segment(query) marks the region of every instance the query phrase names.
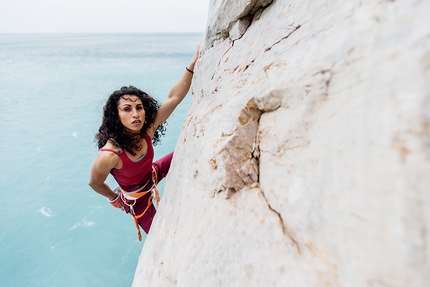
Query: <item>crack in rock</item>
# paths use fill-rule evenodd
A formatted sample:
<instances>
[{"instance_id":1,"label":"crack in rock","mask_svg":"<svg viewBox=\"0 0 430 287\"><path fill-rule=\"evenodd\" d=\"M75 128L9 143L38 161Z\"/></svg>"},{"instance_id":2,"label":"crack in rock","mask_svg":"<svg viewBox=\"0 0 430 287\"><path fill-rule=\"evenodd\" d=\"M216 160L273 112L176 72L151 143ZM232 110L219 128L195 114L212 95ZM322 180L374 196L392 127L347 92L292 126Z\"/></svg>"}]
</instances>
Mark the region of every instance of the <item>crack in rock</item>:
<instances>
[{"instance_id":1,"label":"crack in rock","mask_svg":"<svg viewBox=\"0 0 430 287\"><path fill-rule=\"evenodd\" d=\"M229 37L233 42L239 39L243 36L254 20L254 19L258 20L265 9L275 1L269 0L271 1L259 1L249 8L251 10L245 10L242 14L246 15L242 16L234 22L229 24L228 33Z\"/></svg>"},{"instance_id":2,"label":"crack in rock","mask_svg":"<svg viewBox=\"0 0 430 287\"><path fill-rule=\"evenodd\" d=\"M232 21L228 24L227 28L220 31L216 32L216 37L213 38L212 41L206 40L205 48L209 47L213 47L215 42L222 40L223 41L227 39L231 39L231 45L223 54L218 62L217 67L219 67L221 62L224 57L231 49L234 45L235 41L241 39L248 29L252 23L254 19L259 19L264 10L274 2L274 0L261 0L257 1L250 1L239 16ZM213 80L216 73L216 69L212 75L211 80ZM205 35L210 35L209 30ZM210 44L207 43L210 42Z\"/></svg>"},{"instance_id":3,"label":"crack in rock","mask_svg":"<svg viewBox=\"0 0 430 287\"><path fill-rule=\"evenodd\" d=\"M265 49L265 52L269 51L276 45L280 43L288 38L296 31L302 26L300 25L296 25L292 24L288 26L287 31L288 32L286 36L283 37L279 40L273 44L269 47Z\"/></svg>"},{"instance_id":4,"label":"crack in rock","mask_svg":"<svg viewBox=\"0 0 430 287\"><path fill-rule=\"evenodd\" d=\"M263 190L261 188L260 191L268 207L278 218L280 222L280 224L282 228L283 234L287 236L291 241L292 243L297 249L299 253L300 255L301 253L301 251L300 246L294 235L289 230L284 223L284 221L280 212L279 212L272 207L267 199Z\"/></svg>"},{"instance_id":5,"label":"crack in rock","mask_svg":"<svg viewBox=\"0 0 430 287\"><path fill-rule=\"evenodd\" d=\"M223 54L220 58L217 64L217 68L219 67L224 57L232 48L234 43L232 43L232 44ZM217 70L215 70L211 77L211 81L213 80L217 72Z\"/></svg>"},{"instance_id":6,"label":"crack in rock","mask_svg":"<svg viewBox=\"0 0 430 287\"><path fill-rule=\"evenodd\" d=\"M229 48L224 52L217 63L217 67L220 66L222 61L227 61L228 59L224 60L224 58L227 54L234 46L235 41L240 39L244 35L246 31L249 27L252 21L252 16L248 15L241 18L237 21L232 29L232 33L226 36L225 38L229 38L231 40L231 44ZM302 26L300 25L295 26L294 24L288 26L288 34L264 50L264 52L270 51L273 47L289 37ZM256 59L255 57L250 63L246 65L244 70L240 70L241 72L245 71L248 67L252 65ZM216 69L211 76L211 80L214 80L215 75L218 73ZM267 71L270 67L270 65L264 68L264 72L265 72L267 77ZM233 72L238 68L236 67ZM261 10L256 10L259 11Z\"/></svg>"},{"instance_id":7,"label":"crack in rock","mask_svg":"<svg viewBox=\"0 0 430 287\"><path fill-rule=\"evenodd\" d=\"M233 46L235 41L241 38L245 33L251 24L252 20L252 16L251 15L247 15L247 16L241 18L236 21L231 28L229 33L229 37L233 42Z\"/></svg>"},{"instance_id":8,"label":"crack in rock","mask_svg":"<svg viewBox=\"0 0 430 287\"><path fill-rule=\"evenodd\" d=\"M209 161L214 172L218 173L218 177L221 188L216 191L216 193L224 192L226 199L230 199L245 187L250 188L259 188L263 198L268 207L278 218L283 233L297 249L299 254L301 254L300 245L296 238L293 231L286 226L281 214L271 206L263 191L259 186L259 159L260 155L259 122L262 114L274 111L281 107L282 91L278 90L273 90L268 93L259 94L250 99L241 111L237 119L236 127L233 133L228 135L227 141L215 158ZM223 139L227 135L223 133Z\"/></svg>"},{"instance_id":9,"label":"crack in rock","mask_svg":"<svg viewBox=\"0 0 430 287\"><path fill-rule=\"evenodd\" d=\"M243 7L240 12L233 15L229 15L229 11L237 11L237 7L234 5L244 5L241 3L232 2L225 0L223 1L214 2L214 7L216 11L213 15L224 15L224 19L219 18L209 19L206 33L205 48L213 47L216 42L225 40L230 37L232 40L236 40L243 36L243 35L251 24L255 15L257 20L259 18L263 10L270 6L275 0L252 0L247 2Z\"/></svg>"}]
</instances>

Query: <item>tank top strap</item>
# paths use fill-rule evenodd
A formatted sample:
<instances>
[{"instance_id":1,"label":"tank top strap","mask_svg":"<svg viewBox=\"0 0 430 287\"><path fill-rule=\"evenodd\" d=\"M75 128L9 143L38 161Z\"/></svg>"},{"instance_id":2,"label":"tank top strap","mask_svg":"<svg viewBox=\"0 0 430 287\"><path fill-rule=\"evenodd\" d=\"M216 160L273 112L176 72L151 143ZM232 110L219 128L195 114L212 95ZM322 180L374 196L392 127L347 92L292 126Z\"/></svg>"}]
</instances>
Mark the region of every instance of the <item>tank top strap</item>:
<instances>
[{"instance_id":1,"label":"tank top strap","mask_svg":"<svg viewBox=\"0 0 430 287\"><path fill-rule=\"evenodd\" d=\"M112 149L106 148L100 148L99 151L108 151L116 154L119 155L123 152L121 151L117 151Z\"/></svg>"},{"instance_id":2,"label":"tank top strap","mask_svg":"<svg viewBox=\"0 0 430 287\"><path fill-rule=\"evenodd\" d=\"M110 138L110 139L119 149L119 151L114 150L109 148L100 148L99 151L107 151L112 152L118 155L121 155L123 152L122 148L120 148L118 143L117 142L114 138Z\"/></svg>"}]
</instances>

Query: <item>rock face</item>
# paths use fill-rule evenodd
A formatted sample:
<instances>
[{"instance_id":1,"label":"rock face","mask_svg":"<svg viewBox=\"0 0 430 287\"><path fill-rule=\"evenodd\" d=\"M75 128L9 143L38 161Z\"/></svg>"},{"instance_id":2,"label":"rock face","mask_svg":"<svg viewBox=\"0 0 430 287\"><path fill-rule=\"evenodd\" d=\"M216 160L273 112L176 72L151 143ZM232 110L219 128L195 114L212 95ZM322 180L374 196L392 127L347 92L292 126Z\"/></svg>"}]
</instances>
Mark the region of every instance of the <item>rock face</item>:
<instances>
[{"instance_id":1,"label":"rock face","mask_svg":"<svg viewBox=\"0 0 430 287\"><path fill-rule=\"evenodd\" d=\"M320 1L213 0L210 6L210 17L193 84L193 103L179 139L159 210L144 246L132 286L415 286L429 286L430 274L430 19L430 0Z\"/></svg>"}]
</instances>

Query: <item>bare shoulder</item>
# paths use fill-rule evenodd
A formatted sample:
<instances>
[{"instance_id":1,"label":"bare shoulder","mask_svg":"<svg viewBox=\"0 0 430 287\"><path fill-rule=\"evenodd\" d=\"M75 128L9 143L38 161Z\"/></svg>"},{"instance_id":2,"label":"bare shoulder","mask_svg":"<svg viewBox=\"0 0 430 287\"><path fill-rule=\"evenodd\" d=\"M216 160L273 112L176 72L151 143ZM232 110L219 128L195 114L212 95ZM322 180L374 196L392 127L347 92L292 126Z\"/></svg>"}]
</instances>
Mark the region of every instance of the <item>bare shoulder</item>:
<instances>
[{"instance_id":1,"label":"bare shoulder","mask_svg":"<svg viewBox=\"0 0 430 287\"><path fill-rule=\"evenodd\" d=\"M120 149L110 140L109 139L105 145L104 147L103 145L103 149L108 149L118 152L120 152Z\"/></svg>"},{"instance_id":2,"label":"bare shoulder","mask_svg":"<svg viewBox=\"0 0 430 287\"><path fill-rule=\"evenodd\" d=\"M98 153L96 158L94 162L94 165L98 168L102 170L110 170L118 165L120 159L119 155L115 153L120 151L121 150L112 143L113 142L108 141L104 147L102 148L107 150L100 150ZM114 151L116 152L111 152Z\"/></svg>"}]
</instances>

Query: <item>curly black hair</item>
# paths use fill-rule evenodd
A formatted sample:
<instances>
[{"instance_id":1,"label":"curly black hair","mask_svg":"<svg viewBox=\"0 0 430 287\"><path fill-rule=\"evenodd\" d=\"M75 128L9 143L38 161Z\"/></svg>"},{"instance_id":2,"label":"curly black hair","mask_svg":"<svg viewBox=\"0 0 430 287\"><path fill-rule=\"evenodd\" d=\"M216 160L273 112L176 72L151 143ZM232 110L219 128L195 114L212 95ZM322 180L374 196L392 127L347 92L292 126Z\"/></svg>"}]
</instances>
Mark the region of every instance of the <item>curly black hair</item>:
<instances>
[{"instance_id":1,"label":"curly black hair","mask_svg":"<svg viewBox=\"0 0 430 287\"><path fill-rule=\"evenodd\" d=\"M154 123L157 112L160 105L156 100L141 90L133 86L123 86L120 90L116 90L110 95L103 109L103 116L102 123L97 134L95 136L98 147L102 148L110 138L115 140L114 144L130 153L130 154L135 155L134 150L139 150L142 148L141 143L141 139L146 136L146 130ZM118 111L118 102L124 95L133 95L138 97L142 102L145 112L145 122L140 132L140 135L136 136L127 131L120 121ZM161 142L161 136L165 135L166 127L165 129L166 122L163 122L156 130L152 139L153 145L156 145Z\"/></svg>"}]
</instances>

